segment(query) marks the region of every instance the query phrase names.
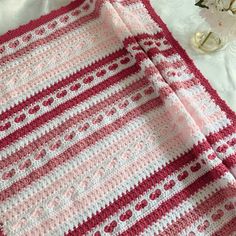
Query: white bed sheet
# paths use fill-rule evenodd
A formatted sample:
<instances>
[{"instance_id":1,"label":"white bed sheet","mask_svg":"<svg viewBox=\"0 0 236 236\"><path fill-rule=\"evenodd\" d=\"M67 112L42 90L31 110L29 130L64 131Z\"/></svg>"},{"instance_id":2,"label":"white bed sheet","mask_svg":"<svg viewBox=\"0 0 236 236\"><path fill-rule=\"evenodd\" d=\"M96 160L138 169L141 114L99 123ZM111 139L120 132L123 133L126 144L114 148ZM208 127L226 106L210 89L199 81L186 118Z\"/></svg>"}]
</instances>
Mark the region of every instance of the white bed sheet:
<instances>
[{"instance_id":1,"label":"white bed sheet","mask_svg":"<svg viewBox=\"0 0 236 236\"><path fill-rule=\"evenodd\" d=\"M209 55L198 55L192 48L190 42L191 35L194 33L202 20L199 16L197 7L194 7L195 0L167 0L150 0L154 8L168 26L170 30L188 53L195 63L212 85L233 110L236 111L236 41L229 44L222 50ZM66 4L72 0L0 0L0 35L11 29L18 27L18 26L49 12L54 9Z\"/></svg>"}]
</instances>

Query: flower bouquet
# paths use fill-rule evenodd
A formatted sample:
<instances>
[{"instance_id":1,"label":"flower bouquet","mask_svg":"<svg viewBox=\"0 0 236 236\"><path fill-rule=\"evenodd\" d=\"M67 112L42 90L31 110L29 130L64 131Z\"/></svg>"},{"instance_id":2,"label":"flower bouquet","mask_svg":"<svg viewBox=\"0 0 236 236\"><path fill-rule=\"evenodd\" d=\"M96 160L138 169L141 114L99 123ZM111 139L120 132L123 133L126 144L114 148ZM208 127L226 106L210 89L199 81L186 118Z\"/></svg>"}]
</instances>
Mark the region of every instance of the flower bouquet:
<instances>
[{"instance_id":1,"label":"flower bouquet","mask_svg":"<svg viewBox=\"0 0 236 236\"><path fill-rule=\"evenodd\" d=\"M205 51L215 51L223 45L223 41L234 40L236 39L236 0L197 0L195 5L201 8L200 14L205 20L209 24L209 28L208 32L200 32L196 33L195 38L195 43L197 43L199 48Z\"/></svg>"}]
</instances>

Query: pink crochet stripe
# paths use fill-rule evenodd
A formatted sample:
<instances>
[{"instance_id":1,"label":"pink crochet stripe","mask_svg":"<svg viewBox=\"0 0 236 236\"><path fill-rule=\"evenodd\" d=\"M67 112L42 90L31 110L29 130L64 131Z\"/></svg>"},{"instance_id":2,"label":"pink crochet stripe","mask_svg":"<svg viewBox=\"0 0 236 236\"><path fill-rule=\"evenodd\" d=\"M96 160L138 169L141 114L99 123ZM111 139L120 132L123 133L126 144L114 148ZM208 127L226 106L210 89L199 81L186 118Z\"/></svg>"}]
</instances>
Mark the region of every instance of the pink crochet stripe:
<instances>
[{"instance_id":1,"label":"pink crochet stripe","mask_svg":"<svg viewBox=\"0 0 236 236\"><path fill-rule=\"evenodd\" d=\"M150 164L152 160L153 161L155 160L155 156L158 152L158 150L154 150L149 153L148 153L136 162L131 164L129 168L125 168L122 172L117 173L112 179L109 179L108 183L103 183L104 189L99 188L94 192L90 192L89 196L85 196L81 199L80 200L85 203L81 206L73 206L73 204L68 208L62 210L67 212L67 217L72 216L74 211L75 212L81 212L86 206L87 203L91 204L95 201L100 199L96 199L96 197L101 197L107 192L106 189L112 186L117 188L119 184L127 178L127 174L125 173L129 173L137 169L144 168L145 164ZM50 221L53 224L54 221L56 225L56 219L61 216L59 212L58 216L51 218ZM43 223L42 223L40 228L44 229L43 228L45 224ZM90 196L93 196L92 200L91 198L90 200ZM60 222L61 225L64 222ZM146 163L143 161L146 160Z\"/></svg>"},{"instance_id":2,"label":"pink crochet stripe","mask_svg":"<svg viewBox=\"0 0 236 236\"><path fill-rule=\"evenodd\" d=\"M127 175L124 173L130 173L130 170L128 169L126 170L123 171L125 172L119 173L118 172L116 176L114 176L114 180L109 180L109 185L107 186L112 186L117 188L117 185L121 183ZM89 204L91 204L96 200L95 197L97 196L101 197L103 190L103 194L105 194L107 190L99 188L97 191L99 192L90 192L90 196L86 196L82 199L79 200L83 200L81 201L85 203L86 201L86 199L90 199L86 202L89 202ZM68 218L73 216L73 212L78 212L76 213L83 211L84 207L85 208L84 204L81 206L73 206L73 204L68 208L62 210L67 212L66 214ZM152 154L154 156L154 153L157 151L155 150L152 151L144 157L144 160L145 160L146 157L146 162L151 163L150 158ZM143 162L140 159L140 163L133 164L131 165L136 167L134 168L141 168L142 164L143 165L144 161ZM54 217L50 219L51 224L52 223L55 222L55 224L57 223ZM91 201L90 198L91 194L93 197L93 199ZM43 229L44 224L42 222L41 226ZM102 184L106 187L107 185L104 183ZM59 223L61 224L64 222L62 221ZM59 213L58 218L60 214L61 213ZM154 159L156 158L152 158ZM123 174L123 178L122 176ZM98 198L97 200L99 200ZM87 205L88 203L86 203Z\"/></svg>"},{"instance_id":3,"label":"pink crochet stripe","mask_svg":"<svg viewBox=\"0 0 236 236\"><path fill-rule=\"evenodd\" d=\"M35 181L41 177L41 176L45 175L54 169L59 165L63 164L66 161L74 157L70 155L72 151L75 155L80 153L80 152L109 134L110 134L121 127L129 121L143 113L155 108L157 106L161 104L161 101L157 98L151 100L137 108L127 113L126 117L122 117L111 124L106 126L99 130L95 132L80 142L67 149L63 154L62 159L60 155L50 160L45 165L30 173L29 175L15 183L8 188L0 192L0 200L3 201L15 194L31 183Z\"/></svg>"},{"instance_id":4,"label":"pink crochet stripe","mask_svg":"<svg viewBox=\"0 0 236 236\"><path fill-rule=\"evenodd\" d=\"M214 236L225 236L234 235L231 233L235 233L236 231L236 217L232 217L234 218L232 219L228 222L219 230L213 234L211 235Z\"/></svg>"},{"instance_id":5,"label":"pink crochet stripe","mask_svg":"<svg viewBox=\"0 0 236 236\"><path fill-rule=\"evenodd\" d=\"M156 158L155 154L160 156L160 151L157 147L157 149L153 150L146 154L141 156L138 160L132 163L128 166L122 169L111 178L106 181L102 184L103 188L96 187L89 193L90 194L85 196L80 200L85 203L81 206L73 206L73 203L71 204L67 207L63 209L63 212L67 212L68 214L68 218L73 216L74 211L75 212L79 213L78 212L82 213L89 205L90 204L94 204L97 200L99 203L99 201L103 196L107 194L107 193L111 187L116 188L117 188L125 181L126 181L147 165L151 163L156 160ZM59 211L57 216L50 219L51 223L55 222L55 225L57 222L57 218L59 218L61 213ZM170 144L175 144L177 140L176 136L174 140L169 140ZM43 229L45 224L45 222L40 223L40 228ZM167 146L167 144L163 142L163 146ZM90 196L93 196L93 199L90 200ZM61 224L64 223L63 220L59 223ZM32 232L35 230L33 228ZM36 227L39 229L39 226Z\"/></svg>"},{"instance_id":6,"label":"pink crochet stripe","mask_svg":"<svg viewBox=\"0 0 236 236\"><path fill-rule=\"evenodd\" d=\"M35 56L31 59L31 62L35 64L41 60L50 60L48 57L53 54L60 53L60 51L63 51L68 49L68 44L74 44L78 43L77 33L74 37L74 35L66 38L61 41L62 44L56 45L54 47L50 48L45 52L37 52ZM16 74L19 70L21 71L25 69L27 69L27 60L22 60L24 61L19 61L19 63L13 67L8 68L8 67L0 74L1 76L0 80L7 77L10 74ZM84 33L78 33L78 37L81 38L86 37L86 32ZM93 27L90 27L90 31L93 32L93 31L97 32L98 31L97 26ZM102 51L101 47L100 50L101 51Z\"/></svg>"},{"instance_id":7,"label":"pink crochet stripe","mask_svg":"<svg viewBox=\"0 0 236 236\"><path fill-rule=\"evenodd\" d=\"M40 94L37 94L24 101L17 105L12 107L11 109L4 112L0 115L4 120L8 118L11 114L12 116L14 112L19 112L21 107L26 107L28 110L30 105L33 105L31 102L35 104L36 101L37 103L37 99L44 99L36 96ZM193 84L197 84L197 80L192 80L194 81L175 82L173 82L173 90L178 89L178 84L180 89L185 87L185 88L195 85ZM79 73L77 73L69 77L68 78L68 79L72 79L76 81L77 78L78 83L83 84L83 82L80 76L84 70L83 70ZM61 90L53 92L56 93L57 93ZM41 104L37 104L41 106L43 105ZM33 81L35 84L35 79ZM53 93L51 93L51 97L53 94ZM43 76L40 77L44 78ZM55 69L58 70L58 69L59 68ZM85 75L84 73L83 76ZM41 92L40 93L41 95ZM46 93L45 94L46 96Z\"/></svg>"},{"instance_id":8,"label":"pink crochet stripe","mask_svg":"<svg viewBox=\"0 0 236 236\"><path fill-rule=\"evenodd\" d=\"M169 87L164 87L160 89L160 94L161 92L162 96L163 99L172 93L173 93L173 90L177 91L179 89L187 89L196 84L197 84L197 81L195 80L189 80L191 81L178 82L174 82L172 86L172 89L169 89ZM41 116L39 116L39 117L35 119L36 120L40 118L41 120ZM8 136L6 136L6 137L1 140L3 140L8 138ZM24 131L25 126L21 128L23 129ZM72 100L76 98L77 97L70 99ZM64 103L60 105L61 106L63 106ZM83 93L87 93L85 92L89 90L87 90ZM68 101L64 102L67 103L68 103ZM56 107L54 110L57 109ZM94 88L93 86L92 90ZM34 121L34 120L32 121L33 123ZM17 132L17 131L18 130L14 131ZM78 96L80 96L79 94ZM50 113L49 111L48 113ZM1 163L0 165L1 167ZM219 117L220 119L220 116ZM27 128L27 125L26 126Z\"/></svg>"},{"instance_id":9,"label":"pink crochet stripe","mask_svg":"<svg viewBox=\"0 0 236 236\"><path fill-rule=\"evenodd\" d=\"M66 181L67 183L67 181L71 182L74 177L78 175L83 173L83 170L87 170L99 162L104 161L104 158L106 158L105 151L101 152L103 153L99 153L92 157L91 157L89 161L84 163L83 165L67 173L66 176L62 176L61 179L51 185L49 189L45 187L45 191L42 192L43 195L42 195L38 193L37 196L33 195L31 201L26 204L27 205L33 205L35 204L37 200L44 199L48 194L52 194L51 190L56 191L58 187L58 184L61 185ZM126 136L124 140L120 140L116 142L118 143L117 149L122 147L122 143L127 143L130 137L137 135L136 136L140 133L139 135L144 135L139 132L143 132L150 126L154 127L152 128L157 128L158 124L158 123L163 122L166 118L167 114L165 113L160 116L154 119L154 120L150 122L149 126L145 125L137 130L136 130L127 136ZM192 157L192 153L188 153L188 161L185 162L186 166L190 162L195 160L194 158L190 158ZM150 158L150 160L154 158L153 157L151 153L145 157L146 163ZM169 139L168 142L169 144L174 145L174 141L176 141L177 137L174 138L176 139ZM20 212L20 208L14 208L14 212ZM108 147L107 152L112 152L112 148ZM96 156L100 156L100 160L96 160ZM21 210L23 211L25 210L22 204ZM163 147L169 145L163 143ZM140 167L140 164L135 165Z\"/></svg>"},{"instance_id":10,"label":"pink crochet stripe","mask_svg":"<svg viewBox=\"0 0 236 236\"><path fill-rule=\"evenodd\" d=\"M99 63L94 63L90 66L88 66L88 68L83 69L72 76L69 81L67 78L47 88L32 96L24 101L19 103L20 104L15 105L8 110L5 111L0 114L0 120L4 120L8 118L15 113L18 112L24 108L22 107L27 107L32 104L42 99L54 91L56 91L65 87L69 84L75 81L75 78L77 78L85 73L87 73L91 72L91 68L93 69L98 68L102 65L106 64L111 61L114 60L120 56L124 56L127 52L123 49L111 54L110 56L105 58L105 60L100 60ZM8 93L4 95L5 102L6 102L11 98L15 96L20 92L22 92L28 89L38 81L42 80L45 76L47 74L43 74L40 78L36 78L31 82L22 86L14 91ZM158 53L168 56L172 55L174 53L172 50L168 49L163 51L157 50L156 51L151 53L153 57ZM64 67L65 65L58 67L55 70L54 68L54 72L60 72L59 69L60 67ZM75 64L77 59L78 61L78 57L77 57L72 60ZM150 37L148 36L144 37L145 36L141 37L143 38ZM52 71L48 72L46 72L52 74ZM66 64L70 63L70 61L66 63Z\"/></svg>"},{"instance_id":11,"label":"pink crochet stripe","mask_svg":"<svg viewBox=\"0 0 236 236\"><path fill-rule=\"evenodd\" d=\"M40 53L40 52L31 60L32 62L33 63L43 59L47 56L53 53L55 53L67 47L67 45L66 45L62 48L60 47L64 45L57 45L56 47L50 48L45 52ZM16 65L12 68L7 68L6 71L2 72L1 75L2 77L6 77L10 73L16 73L18 68L27 68L27 66L26 62L23 61L22 63L20 60L19 64ZM147 34L140 35L138 38L141 40L143 39L154 38L152 39L161 38L164 36L160 33L156 33L155 36L155 37L151 35ZM63 38L63 43L69 43L76 42L78 38L72 37L64 39ZM84 35L80 33L79 36L84 37L85 37ZM0 80L2 79L1 77Z\"/></svg>"},{"instance_id":12,"label":"pink crochet stripe","mask_svg":"<svg viewBox=\"0 0 236 236\"><path fill-rule=\"evenodd\" d=\"M191 154L187 157L189 158L185 161L184 160L184 164L188 164L189 159L190 160L193 161L192 156L193 158L193 154ZM97 216L93 216L97 218L101 218L101 215L95 215ZM159 177L158 180L160 181L163 179ZM173 164L175 163L172 163L174 168L174 166L177 167L177 166ZM113 211L110 211L114 213L115 212L113 207ZM170 171L169 175L172 171L174 170L170 170ZM163 171L163 172L168 170L166 169L164 170ZM117 205L117 203L113 203L115 204L116 207ZM146 159L148 162L148 156L147 159ZM175 171L178 169L174 169ZM107 208L111 208L109 207L111 206L107 207ZM108 214L107 217L109 217ZM149 156L151 155L147 155ZM123 202L122 200L121 202ZM122 207L121 205L120 207ZM76 230L75 232L77 232Z\"/></svg>"},{"instance_id":13,"label":"pink crochet stripe","mask_svg":"<svg viewBox=\"0 0 236 236\"><path fill-rule=\"evenodd\" d=\"M106 157L105 150L103 152L91 157L91 159L82 165L75 169L74 169L63 176L54 183L44 189L43 191L31 196L30 201L25 201L20 204L12 209L19 214L21 212L27 210L24 206L33 205L38 201L41 199L45 199L45 197L52 194L56 191L59 191L59 187L67 182L71 182L76 176L83 174L83 171L87 170L96 164L98 164L98 160L95 160L97 155L101 156L100 162L104 161ZM161 173L166 173L163 177L160 173L159 181L163 181L167 176L167 175L171 174L174 170L177 171L185 166L190 164L190 163L195 161L200 157L192 155L199 149L205 151L202 147L200 144L199 147L194 147L194 150L181 157L182 162L179 166L175 166L178 162L175 160L171 161L168 165L161 170ZM151 151L135 163L136 169L142 166L143 169L142 161L150 164L150 162L155 160L155 155L152 153L158 153L159 149ZM124 170L124 174L119 174L111 180L110 178L109 182L113 187L117 184L121 184L121 182L125 180L120 177L125 177L125 173L129 171ZM119 140L119 144L124 142L128 142L130 137L136 134L140 133L139 136L144 134L139 132L145 132L146 125L126 136L124 140ZM177 142L178 136L174 136L176 137L169 139L164 143L163 143L162 147L168 148L167 142L168 143L174 146ZM151 121L149 125L153 124L153 128L156 128L158 122L161 122L160 118ZM100 190L95 189L95 192L91 195L102 197L97 193L106 190L98 189ZM112 148L108 147L107 152L112 152ZM9 217L11 216L7 213L3 217ZM134 162L129 169L133 169ZM164 119L164 115L162 115L161 119ZM207 149L207 145L203 147ZM116 148L122 148L120 146ZM92 201L89 202L92 204ZM105 192L102 193L105 194Z\"/></svg>"},{"instance_id":14,"label":"pink crochet stripe","mask_svg":"<svg viewBox=\"0 0 236 236\"><path fill-rule=\"evenodd\" d=\"M118 209L121 209L124 205L122 204L128 204L135 198L139 197L142 193L140 190L136 193L137 195L134 194L133 190L130 192L126 194L128 195L124 195L116 201L108 206L99 213L97 213L93 218L87 219L89 220L83 223L86 228L89 224L92 228L93 227L97 226L93 223L99 224L102 223L94 219L99 219L103 221L109 217L110 215L115 214ZM191 161L196 160L192 158L195 157L195 153L199 153L206 151L210 147L208 143L205 141L203 145L199 145L196 150L192 150L191 155L189 152L189 156L184 156L187 158L181 160L178 157L176 164L175 161L169 165L175 169L168 171L164 167L159 174L155 173L155 174L151 176L141 184L141 183L137 186L137 190L139 189L143 189L143 191L147 191L145 190L151 188L151 186L146 182L150 180L150 184L155 184L154 180L162 181L163 179L163 175L164 173L167 177L171 172L179 170L178 169L177 167L180 160L182 163L187 164L191 159ZM72 232L74 232L76 236L78 232L79 233L83 234L88 231L82 231L86 229L84 228L80 225ZM221 167L226 171L228 170L222 163ZM208 175L211 176L211 173ZM181 166L178 167L181 168ZM116 207L119 206L118 208Z\"/></svg>"},{"instance_id":15,"label":"pink crochet stripe","mask_svg":"<svg viewBox=\"0 0 236 236\"><path fill-rule=\"evenodd\" d=\"M91 72L91 71L84 69L83 69L71 76L66 77L71 79L70 80L68 85L67 80L62 80L58 85L57 83L42 91L30 97L7 110L1 113L0 116L0 120L4 121L5 120L10 118L14 114L23 110L23 108L28 107L38 102L50 94L52 95L60 89L64 88L77 80L80 82L80 76L85 75ZM76 64L76 63L79 58L77 57L58 67L53 69L53 71L48 71L44 74L43 74L39 77L37 77L27 83L8 93L4 94L4 98L1 100L5 102L5 103L9 100L16 96L21 92L23 92L30 89L34 84L35 87L36 83L36 82L40 82L42 80L46 80L44 79L48 77L47 76L57 72L58 73L63 72L59 70L63 70L65 66L69 66L67 65L73 66L72 62L73 63ZM108 57L106 57L107 62L110 59L109 63L111 63L113 59L114 60L126 55L124 50L120 50L115 53L113 53ZM94 69L98 68L103 62L103 66L106 65L104 61L100 64L96 62L95 67L93 63L89 68L91 69L91 67ZM91 52L95 53L94 52L95 48ZM114 55L116 55L116 58L113 58ZM167 51L164 51L160 53L164 53ZM85 56L91 56L89 54ZM100 47L103 45L99 45ZM123 52L124 54L121 53Z\"/></svg>"},{"instance_id":16,"label":"pink crochet stripe","mask_svg":"<svg viewBox=\"0 0 236 236\"><path fill-rule=\"evenodd\" d=\"M99 87L98 92L99 92L106 87L113 85L116 82L112 82L112 80L117 80L117 78L119 82L122 73L125 77L128 74L126 73L131 74L133 69L137 72L137 67L135 64L134 66L124 70L124 71L119 73L115 76L113 76L113 79L110 78L109 81L105 81L94 87L86 91L82 94L62 104L55 109L51 111L46 113L42 116L40 116L40 118L41 119L37 118L33 121L34 123L34 128L36 128L42 125L44 120L46 121L49 120L58 115L66 108L68 109L75 105L75 101L78 101L81 97L85 97L79 101L83 101L83 99L87 99L87 96L92 96L86 94L92 93L94 96L94 90L96 91L98 86ZM0 150L1 149L2 149L11 143L20 138L21 137L17 134L25 135L29 132L33 131L32 130L32 129L27 128L32 126L31 124L32 122L17 130L1 140ZM163 93L167 93L168 95L170 91L167 87L167 91ZM142 61L146 57L142 57L138 60ZM71 77L74 78L74 76Z\"/></svg>"},{"instance_id":17,"label":"pink crochet stripe","mask_svg":"<svg viewBox=\"0 0 236 236\"><path fill-rule=\"evenodd\" d=\"M169 176L172 172L180 170L184 166L189 164L189 163L198 159L200 154L201 154L205 151L209 150L210 147L206 140L198 145L194 146L192 150L169 163L164 167L160 170L157 171L144 180L137 186L136 186L125 194L124 194L112 203L105 208L98 212L92 217L88 219L83 224L76 227L75 232L82 234L86 232L85 229L88 225L92 227L87 229L88 231L93 227L94 227L101 223L124 207L128 205L133 201L139 197L148 190L152 188ZM95 219L100 219L98 220Z\"/></svg>"},{"instance_id":18,"label":"pink crochet stripe","mask_svg":"<svg viewBox=\"0 0 236 236\"><path fill-rule=\"evenodd\" d=\"M149 81L145 79L143 79L126 88L118 93L99 103L80 114L76 116L71 118L65 122L54 129L35 140L31 143L21 148L15 153L8 156L2 160L0 160L0 169L6 168L15 162L21 160L27 155L31 154L35 149L35 147L39 148L45 143L54 138L62 133L71 126L75 124L79 121L83 121L84 120L96 112L97 112L102 108L104 108L132 92L136 90L141 88L141 86L148 85ZM188 89L188 88L197 84L195 79L184 82L173 82L172 88L176 91L183 88ZM215 121L216 114L214 114L211 121ZM164 93L165 97L169 95L169 93ZM165 92L165 88L160 90ZM198 98L201 96L197 94ZM218 118L222 115L220 114ZM209 117L208 122L210 121Z\"/></svg>"}]
</instances>

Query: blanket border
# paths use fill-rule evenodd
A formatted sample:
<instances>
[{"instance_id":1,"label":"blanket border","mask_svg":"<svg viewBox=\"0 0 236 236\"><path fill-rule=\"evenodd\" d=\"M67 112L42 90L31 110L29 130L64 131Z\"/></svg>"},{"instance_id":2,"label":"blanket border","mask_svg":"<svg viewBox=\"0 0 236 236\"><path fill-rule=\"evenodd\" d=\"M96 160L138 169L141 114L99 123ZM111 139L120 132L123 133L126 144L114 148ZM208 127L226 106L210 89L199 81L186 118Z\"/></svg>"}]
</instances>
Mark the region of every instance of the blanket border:
<instances>
[{"instance_id":1,"label":"blanket border","mask_svg":"<svg viewBox=\"0 0 236 236\"><path fill-rule=\"evenodd\" d=\"M150 2L150 0L141 0L141 1L145 7L149 14L156 23L160 25L166 37L186 63L191 71L195 75L214 101L221 109L221 110L225 112L227 116L232 122L233 125L236 126L236 114L226 103L219 95L217 91L210 84L208 80L207 80L196 66L191 58L190 58L185 50L175 38L169 30L167 26L156 12L152 6Z\"/></svg>"}]
</instances>

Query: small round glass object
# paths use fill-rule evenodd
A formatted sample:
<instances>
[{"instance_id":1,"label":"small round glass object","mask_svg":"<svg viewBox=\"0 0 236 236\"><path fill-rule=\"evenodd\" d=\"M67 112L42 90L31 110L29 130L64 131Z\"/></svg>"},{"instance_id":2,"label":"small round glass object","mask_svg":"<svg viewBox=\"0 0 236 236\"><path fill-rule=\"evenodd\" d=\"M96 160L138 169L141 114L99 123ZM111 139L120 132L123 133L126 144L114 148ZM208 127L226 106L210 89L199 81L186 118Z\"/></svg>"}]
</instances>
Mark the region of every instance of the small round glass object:
<instances>
[{"instance_id":1,"label":"small round glass object","mask_svg":"<svg viewBox=\"0 0 236 236\"><path fill-rule=\"evenodd\" d=\"M215 33L210 31L197 31L193 36L191 40L193 46L196 51L203 53L209 53L214 52L223 47L224 46L224 42L223 41L218 34Z\"/></svg>"},{"instance_id":2,"label":"small round glass object","mask_svg":"<svg viewBox=\"0 0 236 236\"><path fill-rule=\"evenodd\" d=\"M209 53L214 52L222 48L225 44L225 39L223 39L223 37L212 31L208 23L204 22L202 23L201 23L194 34L191 39L191 43L193 47L197 52L202 53Z\"/></svg>"}]
</instances>

